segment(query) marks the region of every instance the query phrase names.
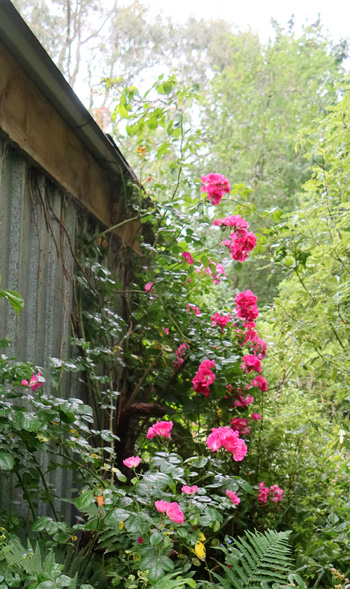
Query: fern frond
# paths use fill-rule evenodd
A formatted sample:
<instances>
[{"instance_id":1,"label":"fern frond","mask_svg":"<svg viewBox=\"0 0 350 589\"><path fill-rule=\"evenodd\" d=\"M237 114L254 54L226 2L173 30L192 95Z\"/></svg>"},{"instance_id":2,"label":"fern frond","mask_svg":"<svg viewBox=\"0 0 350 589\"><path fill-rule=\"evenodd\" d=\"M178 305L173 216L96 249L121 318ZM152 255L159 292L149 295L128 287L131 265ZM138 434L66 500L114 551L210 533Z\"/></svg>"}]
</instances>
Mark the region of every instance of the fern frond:
<instances>
[{"instance_id":1,"label":"fern frond","mask_svg":"<svg viewBox=\"0 0 350 589\"><path fill-rule=\"evenodd\" d=\"M168 574L163 577L154 585L152 589L179 589L184 587L187 585L194 588L196 585L195 581L191 578L184 579L180 576L178 572Z\"/></svg>"},{"instance_id":2,"label":"fern frond","mask_svg":"<svg viewBox=\"0 0 350 589\"><path fill-rule=\"evenodd\" d=\"M228 549L224 547L220 548L229 557L230 567L220 564L225 572L225 578L212 571L213 576L221 583L221 589L261 589L262 586L267 587L272 583L285 583L291 570L291 560L290 555L291 549L288 543L288 539L290 532L277 532L273 530L268 530L264 534L256 531L253 533L249 531L245 532L245 536L242 538L233 539L232 544Z\"/></svg>"}]
</instances>

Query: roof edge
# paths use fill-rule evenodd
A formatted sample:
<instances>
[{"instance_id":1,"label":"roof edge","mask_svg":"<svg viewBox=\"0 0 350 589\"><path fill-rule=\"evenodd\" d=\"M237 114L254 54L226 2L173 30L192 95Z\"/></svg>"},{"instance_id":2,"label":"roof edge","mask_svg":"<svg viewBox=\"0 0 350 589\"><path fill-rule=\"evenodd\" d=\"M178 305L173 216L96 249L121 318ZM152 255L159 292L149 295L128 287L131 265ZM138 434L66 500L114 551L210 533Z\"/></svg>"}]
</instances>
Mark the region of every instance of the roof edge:
<instances>
[{"instance_id":1,"label":"roof edge","mask_svg":"<svg viewBox=\"0 0 350 589\"><path fill-rule=\"evenodd\" d=\"M16 60L24 69L26 73L85 147L94 157L101 166L113 176L124 176L133 182L138 182L137 178L132 169L116 145L102 131L39 41L13 5L9 0L0 0L0 39Z\"/></svg>"}]
</instances>

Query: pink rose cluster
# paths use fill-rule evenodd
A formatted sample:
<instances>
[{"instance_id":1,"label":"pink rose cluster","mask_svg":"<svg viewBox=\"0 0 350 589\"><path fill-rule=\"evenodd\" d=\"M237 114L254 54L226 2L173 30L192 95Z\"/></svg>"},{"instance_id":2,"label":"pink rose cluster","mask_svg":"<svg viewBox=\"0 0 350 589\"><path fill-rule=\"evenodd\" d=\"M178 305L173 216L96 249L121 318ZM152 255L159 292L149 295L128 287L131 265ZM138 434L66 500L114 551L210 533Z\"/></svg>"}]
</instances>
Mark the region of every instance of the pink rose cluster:
<instances>
[{"instance_id":1,"label":"pink rose cluster","mask_svg":"<svg viewBox=\"0 0 350 589\"><path fill-rule=\"evenodd\" d=\"M170 432L173 426L173 422L171 421L165 422L167 421L160 421L162 422L158 422L152 426L148 429L147 437L148 439L152 439L157 436L165 437L166 438L170 438L171 436Z\"/></svg>"},{"instance_id":2,"label":"pink rose cluster","mask_svg":"<svg viewBox=\"0 0 350 589\"><path fill-rule=\"evenodd\" d=\"M259 316L259 311L257 305L257 297L249 289L243 292L239 292L235 298L236 306L236 313L238 318L245 320L249 322L253 321Z\"/></svg>"},{"instance_id":3,"label":"pink rose cluster","mask_svg":"<svg viewBox=\"0 0 350 589\"><path fill-rule=\"evenodd\" d=\"M180 509L177 502L168 503L170 502L159 500L161 501L155 501L155 506L159 513L166 513L170 520L176 523L184 523L184 513Z\"/></svg>"},{"instance_id":4,"label":"pink rose cluster","mask_svg":"<svg viewBox=\"0 0 350 589\"><path fill-rule=\"evenodd\" d=\"M210 393L210 385L214 382L215 378L215 374L211 370L215 365L215 361L207 359L201 363L195 376L192 380L193 386L194 391L207 397L209 397Z\"/></svg>"},{"instance_id":5,"label":"pink rose cluster","mask_svg":"<svg viewBox=\"0 0 350 589\"><path fill-rule=\"evenodd\" d=\"M224 333L224 329L228 323L232 322L232 315L221 315L217 312L211 317L212 325L214 328L216 325L220 327L222 332Z\"/></svg>"},{"instance_id":6,"label":"pink rose cluster","mask_svg":"<svg viewBox=\"0 0 350 589\"><path fill-rule=\"evenodd\" d=\"M225 193L230 193L231 188L229 183L226 177L220 174L216 173L211 173L206 176L201 176L202 186L200 191L207 194L209 199L211 203L215 206L219 204L221 200Z\"/></svg>"},{"instance_id":7,"label":"pink rose cluster","mask_svg":"<svg viewBox=\"0 0 350 589\"><path fill-rule=\"evenodd\" d=\"M248 229L249 225L247 221L243 219L240 215L231 215L233 216L218 219L214 220L213 225L216 226L221 226L234 227L237 234L243 236Z\"/></svg>"},{"instance_id":8,"label":"pink rose cluster","mask_svg":"<svg viewBox=\"0 0 350 589\"><path fill-rule=\"evenodd\" d=\"M264 481L258 484L259 488L258 501L261 503L267 503L268 498L275 503L282 500L283 494L283 490L277 485L273 485L269 487L265 487L265 483Z\"/></svg>"},{"instance_id":9,"label":"pink rose cluster","mask_svg":"<svg viewBox=\"0 0 350 589\"><path fill-rule=\"evenodd\" d=\"M259 311L257 305L257 297L249 289L243 292L239 292L235 298L236 306L236 316L244 321L243 325L245 332L238 332L242 340L242 345L248 344L253 353L243 356L243 362L241 366L245 373L249 374L252 370L258 373L262 371L261 361L266 357L267 343L259 337L256 328L255 319L259 316ZM259 375L252 381L252 385L260 388L263 392L267 390L267 381L263 377Z\"/></svg>"},{"instance_id":10,"label":"pink rose cluster","mask_svg":"<svg viewBox=\"0 0 350 589\"><path fill-rule=\"evenodd\" d=\"M187 344L183 343L179 345L179 347L175 351L176 359L174 362L174 368L177 369L183 364L186 353L188 347Z\"/></svg>"},{"instance_id":11,"label":"pink rose cluster","mask_svg":"<svg viewBox=\"0 0 350 589\"><path fill-rule=\"evenodd\" d=\"M208 437L206 442L208 447L214 452L222 447L226 450L232 453L233 459L235 461L242 461L247 452L247 447L245 443L239 436L238 431L234 431L230 428L226 426L222 426L217 428L212 428L212 433Z\"/></svg>"},{"instance_id":12,"label":"pink rose cluster","mask_svg":"<svg viewBox=\"0 0 350 589\"><path fill-rule=\"evenodd\" d=\"M225 239L222 243L222 245L227 246L230 251L232 258L237 261L244 262L246 259L250 251L254 249L256 245L256 237L254 233L248 230L249 226L248 222L239 215L231 215L233 216L218 219L213 222L214 225L219 226L233 227L234 229L229 238Z\"/></svg>"}]
</instances>

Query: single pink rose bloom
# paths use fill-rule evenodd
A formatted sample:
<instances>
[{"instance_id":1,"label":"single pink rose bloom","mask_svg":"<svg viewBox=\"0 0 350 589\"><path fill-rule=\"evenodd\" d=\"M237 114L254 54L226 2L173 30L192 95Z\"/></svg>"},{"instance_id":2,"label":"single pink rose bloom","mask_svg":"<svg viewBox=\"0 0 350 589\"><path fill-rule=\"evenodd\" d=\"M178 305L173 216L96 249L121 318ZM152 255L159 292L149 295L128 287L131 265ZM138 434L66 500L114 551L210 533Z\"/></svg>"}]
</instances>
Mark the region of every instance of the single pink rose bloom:
<instances>
[{"instance_id":1,"label":"single pink rose bloom","mask_svg":"<svg viewBox=\"0 0 350 589\"><path fill-rule=\"evenodd\" d=\"M226 495L231 501L234 505L238 505L240 503L240 499L235 492L229 491L231 490L226 490Z\"/></svg>"},{"instance_id":2,"label":"single pink rose bloom","mask_svg":"<svg viewBox=\"0 0 350 589\"><path fill-rule=\"evenodd\" d=\"M29 382L25 379L21 381L21 385L24 386L30 387L33 392L37 389L38 386L43 386L43 382L45 382L45 380L42 374L39 370L38 372L38 376L34 374L33 373ZM42 377L39 381L38 377Z\"/></svg>"},{"instance_id":3,"label":"single pink rose bloom","mask_svg":"<svg viewBox=\"0 0 350 589\"><path fill-rule=\"evenodd\" d=\"M196 493L198 490L198 486L196 485L189 487L191 486L184 485L181 489L182 492L189 495Z\"/></svg>"},{"instance_id":4,"label":"single pink rose bloom","mask_svg":"<svg viewBox=\"0 0 350 589\"><path fill-rule=\"evenodd\" d=\"M149 428L147 435L147 439L151 439L157 436L165 437L166 438L170 438L170 432L173 426L173 422L171 421L167 422L163 421L162 422L158 422Z\"/></svg>"},{"instance_id":5,"label":"single pink rose bloom","mask_svg":"<svg viewBox=\"0 0 350 589\"><path fill-rule=\"evenodd\" d=\"M155 506L159 513L164 513L167 511L169 504L168 502L160 500L161 501L155 501Z\"/></svg>"},{"instance_id":6,"label":"single pink rose bloom","mask_svg":"<svg viewBox=\"0 0 350 589\"><path fill-rule=\"evenodd\" d=\"M194 261L190 253L186 251L181 253L182 256L185 260L187 262L191 265L195 264L194 263Z\"/></svg>"},{"instance_id":7,"label":"single pink rose bloom","mask_svg":"<svg viewBox=\"0 0 350 589\"><path fill-rule=\"evenodd\" d=\"M169 506L166 513L167 513L168 518L172 521L176 523L183 523L184 521L184 513L181 511L177 502L171 502Z\"/></svg>"},{"instance_id":8,"label":"single pink rose bloom","mask_svg":"<svg viewBox=\"0 0 350 589\"><path fill-rule=\"evenodd\" d=\"M251 417L252 420L261 420L262 418L262 416L258 413L252 413L250 417Z\"/></svg>"},{"instance_id":9,"label":"single pink rose bloom","mask_svg":"<svg viewBox=\"0 0 350 589\"><path fill-rule=\"evenodd\" d=\"M146 292L148 292L152 289L153 285L153 282L148 282L147 284L146 282L145 288L144 286Z\"/></svg>"},{"instance_id":10,"label":"single pink rose bloom","mask_svg":"<svg viewBox=\"0 0 350 589\"><path fill-rule=\"evenodd\" d=\"M137 456L132 456L128 458L124 460L123 459L123 464L129 468L134 468L138 466L141 461L141 458Z\"/></svg>"}]
</instances>

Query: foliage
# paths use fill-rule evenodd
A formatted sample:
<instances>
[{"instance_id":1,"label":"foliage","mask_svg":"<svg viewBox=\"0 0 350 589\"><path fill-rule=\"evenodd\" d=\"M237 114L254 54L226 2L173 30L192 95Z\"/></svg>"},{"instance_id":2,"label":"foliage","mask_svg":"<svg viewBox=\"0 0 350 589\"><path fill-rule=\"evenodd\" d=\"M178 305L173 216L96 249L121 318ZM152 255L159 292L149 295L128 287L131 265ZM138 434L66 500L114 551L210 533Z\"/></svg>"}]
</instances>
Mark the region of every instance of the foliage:
<instances>
[{"instance_id":1,"label":"foliage","mask_svg":"<svg viewBox=\"0 0 350 589\"><path fill-rule=\"evenodd\" d=\"M274 468L291 471L290 486L294 499L286 517L286 523L293 521L294 535L299 554L297 565L321 585L329 586L332 582L332 566L347 578L349 574L348 543L345 531L349 517L348 480L348 395L349 333L346 318L348 311L348 228L349 224L347 182L349 172L347 127L349 116L349 101L348 82L341 86L342 99L330 111L325 119L318 121L318 127L305 130L299 137L298 147L312 164L312 176L305 185L298 208L293 214L284 216L274 230L274 247L276 268L285 275L273 307L266 316L267 322L262 329L273 344L273 356L274 366L270 364L270 381L275 380L276 392L267 410L273 419L273 426L264 430L263 446L270 445ZM283 456L275 451L276 435L283 440Z\"/></svg>"},{"instance_id":2,"label":"foliage","mask_svg":"<svg viewBox=\"0 0 350 589\"><path fill-rule=\"evenodd\" d=\"M279 583L287 581L287 574L290 570L291 561L290 556L290 548L287 543L289 533L281 532L277 532L270 530L263 534L258 532L246 532L244 538L232 539L232 543L229 547L223 546L221 548L226 557L226 561L230 566L224 566L226 578L223 578L214 571L211 573L221 582L223 589L228 589L232 587L236 589L243 587L245 589L252 588L268 587L270 583Z\"/></svg>"},{"instance_id":3,"label":"foliage","mask_svg":"<svg viewBox=\"0 0 350 589\"><path fill-rule=\"evenodd\" d=\"M2 355L0 361L0 469L18 488L19 500L29 505L30 517L2 514L3 534L0 556L4 583L29 587L77 586L108 587L190 586L209 587L214 578L235 587L260 560L263 543L286 538L289 527L299 570L311 584L327 587L340 580L346 584L349 567L347 529L349 519L348 470L348 263L349 90L347 83L336 90L342 58L323 36L318 23L298 37L276 26L276 40L263 48L251 33L233 34L226 28L221 48L217 25L208 26L211 82L203 96L195 83L179 87L176 75L161 76L146 93L131 83L124 90L112 67L114 51L131 60L148 43L140 36L136 46L114 47L102 91L112 114L111 129L124 143L143 186L134 186L131 201L135 216L98 235L82 235L77 254L76 307L73 321L76 356L68 361L52 358L51 394L39 367ZM266 263L266 253L275 257L270 269L275 286L283 277L273 308L267 309L250 341L235 294L250 288L271 302L271 288L265 286L261 265ZM125 272L118 275L107 269L109 253L114 243L111 233L133 220L142 225L142 235L125 261ZM231 255L238 229L213 224L214 218L249 214L257 235L257 246L247 262ZM199 176L213 170L227 173L235 182L216 206L201 192ZM50 472L59 467L72 475L72 499L64 498L50 485ZM73 389L68 400L62 392L62 374L67 371L76 373L82 385L85 404ZM283 485L283 501L259 501L258 484ZM182 46L184 52L200 51L203 40L195 36L202 25L191 22ZM257 369L266 352L262 333L269 344L270 360L263 370L270 386L253 378L250 361ZM138 5L134 13L124 12L125 38L130 38L130 24L143 28L144 14ZM241 450L248 447L246 458L236 460L226 438L237 427ZM18 313L23 304L19 294L4 289L0 293ZM172 425L171 437L153 436L159 418ZM219 575L215 560L218 547L226 557L226 579ZM76 519L64 522L60 510L69 500ZM165 31L159 22L150 32L164 44ZM298 574L290 574L282 582L305 587ZM228 534L234 538L230 551L220 544ZM200 61L193 77L207 79ZM134 471L124 462L141 455ZM277 579L275 553L268 563ZM66 62L72 40L68 34L65 57ZM260 530L238 539L244 530ZM249 561L237 563L238 551ZM298 152L294 151L295 136L299 133ZM168 506L177 504L175 516Z\"/></svg>"}]
</instances>

